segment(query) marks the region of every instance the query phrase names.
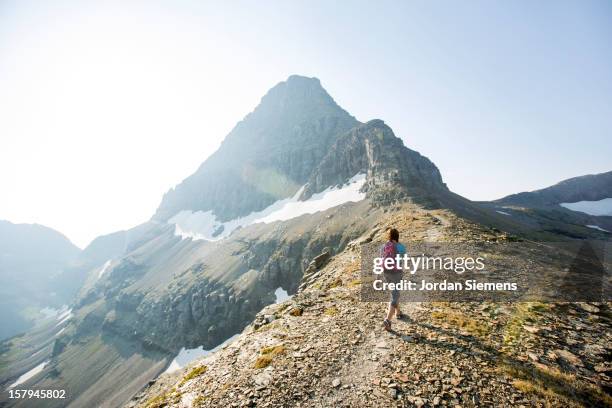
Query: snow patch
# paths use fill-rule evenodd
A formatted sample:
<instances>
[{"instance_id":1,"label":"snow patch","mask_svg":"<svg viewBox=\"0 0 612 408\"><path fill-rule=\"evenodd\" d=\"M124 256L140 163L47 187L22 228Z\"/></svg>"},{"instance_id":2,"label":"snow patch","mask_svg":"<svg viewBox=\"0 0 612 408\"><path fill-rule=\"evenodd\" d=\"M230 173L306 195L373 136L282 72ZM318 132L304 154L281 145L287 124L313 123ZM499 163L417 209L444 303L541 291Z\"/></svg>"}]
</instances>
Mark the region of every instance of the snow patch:
<instances>
[{"instance_id":1,"label":"snow patch","mask_svg":"<svg viewBox=\"0 0 612 408\"><path fill-rule=\"evenodd\" d=\"M69 309L67 310L58 316L57 320L59 320L59 321L56 325L56 327L60 325L68 320L73 316L72 311L72 309Z\"/></svg>"},{"instance_id":2,"label":"snow patch","mask_svg":"<svg viewBox=\"0 0 612 408\"><path fill-rule=\"evenodd\" d=\"M306 214L313 214L349 202L357 202L365 199L365 193L359 191L366 182L366 174L357 174L341 187L330 187L322 192L313 195L307 200L300 202L299 198L304 189L303 185L293 197L277 201L263 210L225 222L219 222L212 211L180 211L167 222L175 225L175 235L185 239L216 241L225 238L238 228L261 222L266 223L277 221L285 221Z\"/></svg>"},{"instance_id":3,"label":"snow patch","mask_svg":"<svg viewBox=\"0 0 612 408\"><path fill-rule=\"evenodd\" d=\"M45 351L46 348L44 347L42 348L31 355L30 358L35 356L39 354L44 351Z\"/></svg>"},{"instance_id":4,"label":"snow patch","mask_svg":"<svg viewBox=\"0 0 612 408\"><path fill-rule=\"evenodd\" d=\"M598 230L604 232L609 233L611 232L607 230L596 225L586 225L586 227Z\"/></svg>"},{"instance_id":5,"label":"snow patch","mask_svg":"<svg viewBox=\"0 0 612 408\"><path fill-rule=\"evenodd\" d=\"M70 308L62 308L62 312L57 316L57 320L60 321L66 320L65 319L66 317L72 314L72 309Z\"/></svg>"},{"instance_id":6,"label":"snow patch","mask_svg":"<svg viewBox=\"0 0 612 408\"><path fill-rule=\"evenodd\" d=\"M55 337L59 336L62 332L64 332L66 328L65 327L63 328L58 332L55 334Z\"/></svg>"},{"instance_id":7,"label":"snow patch","mask_svg":"<svg viewBox=\"0 0 612 408\"><path fill-rule=\"evenodd\" d=\"M595 216L612 216L612 198L606 198L601 200L595 201L581 201L573 203L560 203L560 205L570 210L584 213Z\"/></svg>"},{"instance_id":8,"label":"snow patch","mask_svg":"<svg viewBox=\"0 0 612 408\"><path fill-rule=\"evenodd\" d=\"M358 174L350 179L342 188L330 187L320 193L314 194L307 200L303 201L293 200L287 203L277 210L263 217L257 219L255 222L261 222L268 223L276 221L285 221L306 214L312 214L349 202L357 202L365 199L365 193L359 192L366 180L365 174Z\"/></svg>"},{"instance_id":9,"label":"snow patch","mask_svg":"<svg viewBox=\"0 0 612 408\"><path fill-rule=\"evenodd\" d=\"M22 375L13 383L6 389L8 389L12 388L25 382L39 373L43 371L44 367L50 362L48 361L47 361L40 364L29 371Z\"/></svg>"},{"instance_id":10,"label":"snow patch","mask_svg":"<svg viewBox=\"0 0 612 408\"><path fill-rule=\"evenodd\" d=\"M509 216L511 216L511 214L510 213L498 210L496 210L497 213Z\"/></svg>"},{"instance_id":11,"label":"snow patch","mask_svg":"<svg viewBox=\"0 0 612 408\"><path fill-rule=\"evenodd\" d=\"M180 369L181 369L181 367L177 361L177 360L183 351L183 349L180 350L182 351L178 354L165 371L164 373L172 373Z\"/></svg>"},{"instance_id":12,"label":"snow patch","mask_svg":"<svg viewBox=\"0 0 612 408\"><path fill-rule=\"evenodd\" d=\"M292 295L291 297L282 287L278 287L275 291L275 298L276 296L275 304L278 304L283 302L289 299L291 299Z\"/></svg>"},{"instance_id":13,"label":"snow patch","mask_svg":"<svg viewBox=\"0 0 612 408\"><path fill-rule=\"evenodd\" d=\"M111 264L112 260L107 260L99 271L98 274L98 279L102 277L107 271L109 268Z\"/></svg>"},{"instance_id":14,"label":"snow patch","mask_svg":"<svg viewBox=\"0 0 612 408\"><path fill-rule=\"evenodd\" d=\"M197 359L203 358L212 353L231 343L233 341L238 337L239 333L234 335L227 339L222 343L210 350L204 350L203 346L193 349L188 349L182 348L177 356L173 360L164 373L171 373L176 371L184 367Z\"/></svg>"}]
</instances>

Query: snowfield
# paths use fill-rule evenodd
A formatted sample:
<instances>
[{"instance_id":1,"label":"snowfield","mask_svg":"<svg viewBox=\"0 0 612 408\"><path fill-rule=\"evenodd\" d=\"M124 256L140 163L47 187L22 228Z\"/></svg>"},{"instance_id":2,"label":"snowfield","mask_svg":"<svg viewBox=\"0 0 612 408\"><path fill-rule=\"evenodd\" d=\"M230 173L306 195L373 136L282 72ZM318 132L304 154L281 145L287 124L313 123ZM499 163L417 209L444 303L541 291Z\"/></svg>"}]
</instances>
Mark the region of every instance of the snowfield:
<instances>
[{"instance_id":1,"label":"snowfield","mask_svg":"<svg viewBox=\"0 0 612 408\"><path fill-rule=\"evenodd\" d=\"M600 231L609 233L610 231L607 230L596 225L586 225L586 227L598 230Z\"/></svg>"},{"instance_id":2,"label":"snowfield","mask_svg":"<svg viewBox=\"0 0 612 408\"><path fill-rule=\"evenodd\" d=\"M298 199L303 192L304 186L297 191L293 197L277 201L268 207L260 211L252 213L244 217L238 218L225 222L219 222L212 211L180 211L167 222L175 225L175 235L185 239L216 241L225 238L238 228L261 222L266 223L277 221L285 221L306 214L313 214L349 202L357 202L365 199L365 193L359 191L366 182L366 174L357 174L341 187L330 187L322 192L312 195L308 200L302 201Z\"/></svg>"},{"instance_id":3,"label":"snowfield","mask_svg":"<svg viewBox=\"0 0 612 408\"><path fill-rule=\"evenodd\" d=\"M275 291L275 304L281 303L289 299L291 299L292 295L291 297L282 287L278 287Z\"/></svg>"},{"instance_id":4,"label":"snowfield","mask_svg":"<svg viewBox=\"0 0 612 408\"><path fill-rule=\"evenodd\" d=\"M73 315L72 313L72 309L68 309L57 317L58 322L59 321L56 325L56 327L61 325L63 323L70 319Z\"/></svg>"},{"instance_id":5,"label":"snowfield","mask_svg":"<svg viewBox=\"0 0 612 408\"><path fill-rule=\"evenodd\" d=\"M107 271L109 268L111 264L111 260L107 260L101 268L99 272L98 273L98 279L102 277Z\"/></svg>"},{"instance_id":6,"label":"snowfield","mask_svg":"<svg viewBox=\"0 0 612 408\"><path fill-rule=\"evenodd\" d=\"M36 375L37 374L43 371L44 367L50 362L46 361L33 368L29 371L19 377L15 382L10 385L7 389L10 389L25 382Z\"/></svg>"},{"instance_id":7,"label":"snowfield","mask_svg":"<svg viewBox=\"0 0 612 408\"><path fill-rule=\"evenodd\" d=\"M194 349L188 349L182 348L177 356L173 360L164 373L171 373L180 369L184 367L190 363L196 360L206 356L229 344L238 337L240 333L238 333L225 340L223 343L222 343L210 350L204 350L202 346Z\"/></svg>"},{"instance_id":8,"label":"snowfield","mask_svg":"<svg viewBox=\"0 0 612 408\"><path fill-rule=\"evenodd\" d=\"M561 206L570 210L584 213L595 216L612 216L612 198L606 198L601 200L595 201L583 201L572 203L560 203Z\"/></svg>"}]
</instances>

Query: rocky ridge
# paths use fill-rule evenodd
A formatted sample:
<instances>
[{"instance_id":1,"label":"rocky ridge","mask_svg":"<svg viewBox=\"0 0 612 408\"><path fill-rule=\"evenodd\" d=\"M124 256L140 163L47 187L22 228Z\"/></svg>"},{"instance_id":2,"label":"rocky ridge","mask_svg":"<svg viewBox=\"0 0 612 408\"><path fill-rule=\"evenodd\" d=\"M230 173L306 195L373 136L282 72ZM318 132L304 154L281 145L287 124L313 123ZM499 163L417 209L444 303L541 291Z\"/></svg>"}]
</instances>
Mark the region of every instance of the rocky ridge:
<instances>
[{"instance_id":1,"label":"rocky ridge","mask_svg":"<svg viewBox=\"0 0 612 408\"><path fill-rule=\"evenodd\" d=\"M414 205L405 204L386 213L370 230L348 245L346 250L332 257L325 251L312 262L300 291L288 301L265 308L234 343L173 375L160 377L126 406L133 407L281 407L454 406L611 406L610 304L468 303L442 303L430 302L403 304L406 320L394 321L394 333L383 332L381 325L384 304L362 302L359 297L360 275L359 243L381 239L380 233L390 224L410 233L407 241L442 241L481 240L505 242L509 235L470 223L445 210L429 211Z\"/></svg>"}]
</instances>

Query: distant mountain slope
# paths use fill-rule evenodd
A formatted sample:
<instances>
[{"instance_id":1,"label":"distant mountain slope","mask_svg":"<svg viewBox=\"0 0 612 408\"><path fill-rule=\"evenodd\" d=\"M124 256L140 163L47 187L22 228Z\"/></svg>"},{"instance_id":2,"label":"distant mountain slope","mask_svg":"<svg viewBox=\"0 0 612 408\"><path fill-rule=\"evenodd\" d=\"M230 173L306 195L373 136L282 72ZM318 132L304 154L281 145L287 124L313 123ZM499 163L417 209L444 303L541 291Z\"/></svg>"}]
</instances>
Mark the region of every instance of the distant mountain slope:
<instances>
[{"instance_id":1,"label":"distant mountain slope","mask_svg":"<svg viewBox=\"0 0 612 408\"><path fill-rule=\"evenodd\" d=\"M0 306L0 339L6 338L24 331L31 327L34 319L41 317L40 310L44 308L58 308L72 303L91 273L98 273L100 267L108 261L119 257L125 253L134 245L138 245L140 239L146 239L151 223L146 223L126 231L122 231L98 237L82 251L71 243L64 235L52 229L36 224L15 224L0 220Z\"/></svg>"},{"instance_id":2,"label":"distant mountain slope","mask_svg":"<svg viewBox=\"0 0 612 408\"><path fill-rule=\"evenodd\" d=\"M521 224L523 229L540 232L547 232L572 238L584 239L589 238L610 239L612 232L612 172L570 178L547 188L529 192L523 192L515 194L490 202L482 202L483 206L491 209L512 221Z\"/></svg>"},{"instance_id":3,"label":"distant mountain slope","mask_svg":"<svg viewBox=\"0 0 612 408\"><path fill-rule=\"evenodd\" d=\"M68 267L64 269L62 275L64 279L69 280L72 284L70 294L70 302L76 301L75 296L80 292L88 290L91 285L95 283L106 265L110 265L115 260L117 260L137 246L141 244L143 240L150 239L149 233L154 227L155 223L145 223L127 230L119 231L98 237L91 242Z\"/></svg>"},{"instance_id":4,"label":"distant mountain slope","mask_svg":"<svg viewBox=\"0 0 612 408\"><path fill-rule=\"evenodd\" d=\"M63 235L53 229L36 224L16 224L0 220L0 339L14 335L31 327L32 320L38 316L40 309L47 307L57 307L69 301L59 288L70 283L62 280L62 270L76 258L80 250Z\"/></svg>"},{"instance_id":5,"label":"distant mountain slope","mask_svg":"<svg viewBox=\"0 0 612 408\"><path fill-rule=\"evenodd\" d=\"M604 173L581 176L568 179L546 188L530 192L523 192L510 195L494 201L496 203L507 205L512 205L532 207L538 207L553 206L562 203L571 203L583 201L598 201L607 198L612 198L612 171Z\"/></svg>"}]
</instances>

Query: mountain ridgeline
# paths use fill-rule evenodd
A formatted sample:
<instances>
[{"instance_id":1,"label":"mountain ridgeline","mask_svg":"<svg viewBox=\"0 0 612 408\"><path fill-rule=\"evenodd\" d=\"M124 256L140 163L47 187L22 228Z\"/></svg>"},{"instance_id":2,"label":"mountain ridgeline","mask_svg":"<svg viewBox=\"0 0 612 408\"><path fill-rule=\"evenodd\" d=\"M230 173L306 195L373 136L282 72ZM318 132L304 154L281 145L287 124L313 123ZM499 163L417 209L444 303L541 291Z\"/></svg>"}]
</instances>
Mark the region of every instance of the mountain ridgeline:
<instances>
[{"instance_id":1,"label":"mountain ridgeline","mask_svg":"<svg viewBox=\"0 0 612 408\"><path fill-rule=\"evenodd\" d=\"M527 228L532 231L555 234L547 239L554 239L559 235L575 239L586 239L591 238L608 239L612 226L612 171L605 173L581 176L568 179L551 186L538 190L513 194L491 202L481 204L498 212L506 215L514 221L519 223L521 230Z\"/></svg>"},{"instance_id":2,"label":"mountain ridgeline","mask_svg":"<svg viewBox=\"0 0 612 408\"><path fill-rule=\"evenodd\" d=\"M583 201L596 201L612 197L612 171L605 173L581 176L568 179L546 188L530 192L523 192L510 195L493 202L507 205L513 205L531 207L539 207L556 206L562 203L571 203Z\"/></svg>"},{"instance_id":3,"label":"mountain ridgeline","mask_svg":"<svg viewBox=\"0 0 612 408\"><path fill-rule=\"evenodd\" d=\"M335 103L316 78L292 76L271 89L262 99L256 109L235 126L217 151L207 159L195 173L165 195L154 219L166 220L182 210L203 211L212 210L218 219L224 221L261 210L278 200L291 196L303 185L307 185L302 198L321 191L330 186L343 183L359 172L368 173L368 191L387 182L394 182L400 189L414 192L427 186L443 188L441 177L436 167L429 160L406 148L403 144L381 120L375 120L362 124Z\"/></svg>"}]
</instances>

